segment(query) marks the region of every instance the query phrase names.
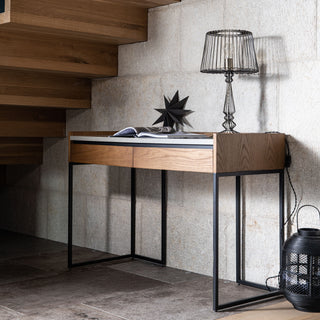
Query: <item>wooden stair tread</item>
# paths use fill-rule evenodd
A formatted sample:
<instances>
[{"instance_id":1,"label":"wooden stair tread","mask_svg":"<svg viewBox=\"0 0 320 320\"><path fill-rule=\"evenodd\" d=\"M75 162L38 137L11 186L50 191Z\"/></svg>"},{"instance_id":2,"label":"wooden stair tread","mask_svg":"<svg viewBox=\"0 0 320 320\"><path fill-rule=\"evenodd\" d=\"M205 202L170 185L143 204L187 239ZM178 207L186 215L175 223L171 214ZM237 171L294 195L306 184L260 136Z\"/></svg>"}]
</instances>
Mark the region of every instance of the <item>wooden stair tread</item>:
<instances>
[{"instance_id":1,"label":"wooden stair tread","mask_svg":"<svg viewBox=\"0 0 320 320\"><path fill-rule=\"evenodd\" d=\"M0 109L0 138L5 137L65 137L66 133L66 111L62 109L36 108L22 107L2 106Z\"/></svg>"},{"instance_id":2,"label":"wooden stair tread","mask_svg":"<svg viewBox=\"0 0 320 320\"><path fill-rule=\"evenodd\" d=\"M5 165L28 164L41 164L43 155L43 142L42 138L0 138L0 165Z\"/></svg>"},{"instance_id":3,"label":"wooden stair tread","mask_svg":"<svg viewBox=\"0 0 320 320\"><path fill-rule=\"evenodd\" d=\"M73 108L90 108L91 102L91 81L86 79L67 77L52 74L29 72L24 71L0 69L0 105L29 106L38 107Z\"/></svg>"},{"instance_id":4,"label":"wooden stair tread","mask_svg":"<svg viewBox=\"0 0 320 320\"><path fill-rule=\"evenodd\" d=\"M38 0L7 0L5 3L5 12L0 13L0 22L6 30L33 31L43 33L75 38L105 42L115 44L124 44L138 42L147 40L147 8L124 3L116 1L82 0L66 0L62 2L59 0L42 0L40 6Z\"/></svg>"},{"instance_id":5,"label":"wooden stair tread","mask_svg":"<svg viewBox=\"0 0 320 320\"><path fill-rule=\"evenodd\" d=\"M167 5L180 2L180 0L119 0L116 2L120 3L142 7L147 8L152 8L160 6ZM115 0L102 0L100 1L108 2L112 2Z\"/></svg>"},{"instance_id":6,"label":"wooden stair tread","mask_svg":"<svg viewBox=\"0 0 320 320\"><path fill-rule=\"evenodd\" d=\"M118 68L118 47L114 45L108 45L104 43L71 39L60 37L24 32L23 34L19 32L5 31L0 27L0 68L26 70L58 73L81 77L89 77L93 78L101 77L116 76Z\"/></svg>"}]
</instances>

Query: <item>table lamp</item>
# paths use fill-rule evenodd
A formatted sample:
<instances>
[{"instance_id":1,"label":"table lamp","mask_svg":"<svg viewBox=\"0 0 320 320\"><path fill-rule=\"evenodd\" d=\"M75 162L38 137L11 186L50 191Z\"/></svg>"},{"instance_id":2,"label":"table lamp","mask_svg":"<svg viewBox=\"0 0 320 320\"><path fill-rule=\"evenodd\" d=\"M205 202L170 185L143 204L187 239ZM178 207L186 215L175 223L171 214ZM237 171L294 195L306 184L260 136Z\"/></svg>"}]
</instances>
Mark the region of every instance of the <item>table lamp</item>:
<instances>
[{"instance_id":1,"label":"table lamp","mask_svg":"<svg viewBox=\"0 0 320 320\"><path fill-rule=\"evenodd\" d=\"M204 73L224 73L226 78L225 80L227 84L224 106L223 113L225 114L223 126L225 130L222 132L229 133L235 133L234 129L236 125L233 119L234 119L233 115L235 112L235 106L233 97L232 86L233 77L234 73L245 74L255 73L259 71L254 46L254 40L251 32L243 30L217 30L207 32L205 42L201 67L200 71Z\"/></svg>"}]
</instances>

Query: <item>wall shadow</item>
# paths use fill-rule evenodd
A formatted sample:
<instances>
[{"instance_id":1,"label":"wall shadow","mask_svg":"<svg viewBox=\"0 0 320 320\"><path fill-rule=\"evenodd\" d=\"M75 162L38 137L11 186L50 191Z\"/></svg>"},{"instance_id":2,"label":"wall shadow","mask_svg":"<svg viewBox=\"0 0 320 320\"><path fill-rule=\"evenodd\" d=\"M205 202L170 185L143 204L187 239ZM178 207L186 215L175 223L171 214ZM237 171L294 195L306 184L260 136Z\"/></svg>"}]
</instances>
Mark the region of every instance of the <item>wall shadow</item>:
<instances>
[{"instance_id":1,"label":"wall shadow","mask_svg":"<svg viewBox=\"0 0 320 320\"><path fill-rule=\"evenodd\" d=\"M250 81L259 82L260 91L259 94L259 107L258 114L259 128L260 132L265 132L267 127L267 103L268 99L267 92L267 84L273 82L279 83L279 82L289 78L289 68L287 60L286 50L283 38L279 36L268 36L266 37L262 37L254 38L254 42L257 60L259 68L259 72L255 74L245 75L240 75L240 77L246 81Z\"/></svg>"}]
</instances>

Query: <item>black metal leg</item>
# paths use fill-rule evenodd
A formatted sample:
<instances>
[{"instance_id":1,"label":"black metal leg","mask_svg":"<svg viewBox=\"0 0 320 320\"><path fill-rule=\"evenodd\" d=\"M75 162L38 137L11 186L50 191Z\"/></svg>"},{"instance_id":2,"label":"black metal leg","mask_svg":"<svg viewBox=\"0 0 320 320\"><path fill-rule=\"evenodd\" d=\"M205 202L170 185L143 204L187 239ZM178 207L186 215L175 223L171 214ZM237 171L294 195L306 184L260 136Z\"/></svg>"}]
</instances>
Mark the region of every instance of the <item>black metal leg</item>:
<instances>
[{"instance_id":1,"label":"black metal leg","mask_svg":"<svg viewBox=\"0 0 320 320\"><path fill-rule=\"evenodd\" d=\"M140 255L135 253L135 215L136 217L135 210L135 187L132 183L132 190L134 190L134 195L132 191L131 197L132 195L131 202L131 210L132 216L131 215L132 222L131 229L132 237L134 234L134 238L131 238L131 247L132 257L158 264L165 266L166 265L167 249L167 179L166 177L167 173L164 169L161 172L161 259L156 259ZM133 180L133 174L132 176L132 182ZM136 169L131 169L134 170Z\"/></svg>"},{"instance_id":2,"label":"black metal leg","mask_svg":"<svg viewBox=\"0 0 320 320\"><path fill-rule=\"evenodd\" d=\"M85 261L77 263L73 263L72 260L72 253L73 241L72 237L73 233L73 166L77 164L73 163L69 163L69 170L68 193L68 268L70 268L87 265L92 264L117 260L129 258L131 257L131 254L116 256L95 260ZM76 165L80 165L80 162L79 164Z\"/></svg>"},{"instance_id":3,"label":"black metal leg","mask_svg":"<svg viewBox=\"0 0 320 320\"><path fill-rule=\"evenodd\" d=\"M162 265L166 265L167 253L167 173L164 169L161 172L161 236L162 240L161 245L161 261Z\"/></svg>"},{"instance_id":4,"label":"black metal leg","mask_svg":"<svg viewBox=\"0 0 320 320\"><path fill-rule=\"evenodd\" d=\"M136 170L137 169L133 168L131 170L131 256L133 257L135 256L136 238Z\"/></svg>"},{"instance_id":5,"label":"black metal leg","mask_svg":"<svg viewBox=\"0 0 320 320\"><path fill-rule=\"evenodd\" d=\"M72 243L73 233L72 235L73 225L73 164L69 162L69 170L68 191L68 268L72 268Z\"/></svg>"},{"instance_id":6,"label":"black metal leg","mask_svg":"<svg viewBox=\"0 0 320 320\"><path fill-rule=\"evenodd\" d=\"M241 256L241 201L240 197L241 193L241 178L240 176L236 176L236 282L240 284L241 276L241 265L242 261Z\"/></svg>"},{"instance_id":7,"label":"black metal leg","mask_svg":"<svg viewBox=\"0 0 320 320\"><path fill-rule=\"evenodd\" d=\"M283 263L282 246L283 248L284 240L284 170L282 170L279 174L279 243L280 265L282 268Z\"/></svg>"},{"instance_id":8,"label":"black metal leg","mask_svg":"<svg viewBox=\"0 0 320 320\"><path fill-rule=\"evenodd\" d=\"M213 310L218 312L219 302L219 285L218 280L219 282L219 177L217 174L213 174Z\"/></svg>"}]
</instances>

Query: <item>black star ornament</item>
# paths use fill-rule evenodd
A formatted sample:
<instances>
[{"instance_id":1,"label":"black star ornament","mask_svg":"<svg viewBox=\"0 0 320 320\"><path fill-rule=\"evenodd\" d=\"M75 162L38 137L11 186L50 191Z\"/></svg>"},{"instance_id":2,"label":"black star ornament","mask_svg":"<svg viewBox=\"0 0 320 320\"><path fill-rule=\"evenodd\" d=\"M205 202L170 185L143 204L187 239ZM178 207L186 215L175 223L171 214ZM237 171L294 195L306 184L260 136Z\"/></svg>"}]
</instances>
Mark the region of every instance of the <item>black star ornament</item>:
<instances>
[{"instance_id":1,"label":"black star ornament","mask_svg":"<svg viewBox=\"0 0 320 320\"><path fill-rule=\"evenodd\" d=\"M184 109L189 97L184 98L180 102L179 97L179 91L177 91L172 99L170 101L168 98L164 97L165 105L165 109L154 109L157 111L162 114L161 115L153 124L154 125L163 122L163 126L168 126L173 127L175 123L176 124L180 124L180 125L184 126L185 124L191 127L192 127L190 123L187 121L185 117L190 114L194 112L193 111Z\"/></svg>"}]
</instances>

